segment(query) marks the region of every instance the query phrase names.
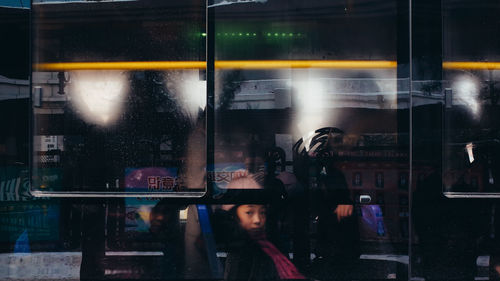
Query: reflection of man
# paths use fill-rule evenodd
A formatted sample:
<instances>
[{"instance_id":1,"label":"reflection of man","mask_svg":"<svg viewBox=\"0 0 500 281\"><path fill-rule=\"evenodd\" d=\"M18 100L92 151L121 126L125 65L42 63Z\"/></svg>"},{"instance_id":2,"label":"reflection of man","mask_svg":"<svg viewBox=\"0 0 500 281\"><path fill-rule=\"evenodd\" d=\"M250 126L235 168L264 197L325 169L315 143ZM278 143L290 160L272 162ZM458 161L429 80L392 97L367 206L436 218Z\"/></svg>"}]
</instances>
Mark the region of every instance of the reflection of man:
<instances>
[{"instance_id":1,"label":"reflection of man","mask_svg":"<svg viewBox=\"0 0 500 281\"><path fill-rule=\"evenodd\" d=\"M310 207L312 216L317 222L317 232L315 250L316 258L313 262L313 271L318 273L314 278L321 279L329 279L336 278L343 280L348 277L359 255L359 237L356 218L353 214L353 204L345 177L342 171L335 166L335 145L342 143L342 131L336 128L327 127L316 130L314 135L309 139L301 139L294 146L294 150L297 154L294 158L294 167L298 177L304 183L309 185ZM358 182L361 186L361 174L356 181L356 174L354 174L353 182Z\"/></svg>"},{"instance_id":2,"label":"reflection of man","mask_svg":"<svg viewBox=\"0 0 500 281\"><path fill-rule=\"evenodd\" d=\"M299 139L293 146L294 156L294 172L300 182L307 186L310 202L308 208L303 208L308 220L312 216L317 222L317 235L313 245L316 257L312 265L312 271L318 273L313 278L322 279L328 279L337 278L341 280L349 276L349 272L359 256L359 235L357 227L357 220L353 213L353 204L344 174L335 165L335 145L343 143L343 131L333 127L325 127L317 130L306 138ZM361 185L361 174L353 173L353 183ZM304 246L309 248L309 244Z\"/></svg>"},{"instance_id":3,"label":"reflection of man","mask_svg":"<svg viewBox=\"0 0 500 281\"><path fill-rule=\"evenodd\" d=\"M167 202L161 201L152 208L150 215L150 233L162 243L163 249L163 264L161 270L163 280L164 279L177 279L182 276L184 267L184 245L180 225L179 210L184 207L165 203Z\"/></svg>"},{"instance_id":4,"label":"reflection of man","mask_svg":"<svg viewBox=\"0 0 500 281\"><path fill-rule=\"evenodd\" d=\"M357 223L356 218L352 216L353 212L353 203L350 196L346 180L344 174L334 166L332 159L328 159L322 169L318 178L318 186L312 191L312 207L317 217L317 230L318 236L316 249L317 261L322 261L325 268L322 270L327 278L331 274L335 274L341 279L344 274L349 274L349 268L357 258L359 253L358 248L358 238Z\"/></svg>"},{"instance_id":5,"label":"reflection of man","mask_svg":"<svg viewBox=\"0 0 500 281\"><path fill-rule=\"evenodd\" d=\"M353 210L353 204L350 198L346 180L342 172L334 167L333 165L328 165L328 168L323 166L324 173L320 174L318 184L318 189L313 194L313 207L315 203L317 203L318 221L318 231L324 233L320 233L320 239L331 240L329 235L327 233L332 231L335 226L339 225L345 219L351 217ZM326 241L321 241L322 243L326 243L328 247L318 250L322 251L329 247L332 242ZM327 256L330 252L324 251Z\"/></svg>"}]
</instances>

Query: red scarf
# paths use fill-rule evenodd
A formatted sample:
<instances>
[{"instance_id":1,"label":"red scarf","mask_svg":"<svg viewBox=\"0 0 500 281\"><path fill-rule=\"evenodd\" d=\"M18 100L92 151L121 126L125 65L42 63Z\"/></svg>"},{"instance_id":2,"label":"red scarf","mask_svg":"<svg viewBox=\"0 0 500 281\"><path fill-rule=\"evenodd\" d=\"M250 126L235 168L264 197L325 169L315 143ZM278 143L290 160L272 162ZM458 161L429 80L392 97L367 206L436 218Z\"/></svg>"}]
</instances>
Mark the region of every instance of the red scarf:
<instances>
[{"instance_id":1,"label":"red scarf","mask_svg":"<svg viewBox=\"0 0 500 281\"><path fill-rule=\"evenodd\" d=\"M249 233L251 238L258 243L261 248L273 261L279 275L280 279L306 279L288 259L269 241L268 241L264 232L262 231L253 231Z\"/></svg>"}]
</instances>

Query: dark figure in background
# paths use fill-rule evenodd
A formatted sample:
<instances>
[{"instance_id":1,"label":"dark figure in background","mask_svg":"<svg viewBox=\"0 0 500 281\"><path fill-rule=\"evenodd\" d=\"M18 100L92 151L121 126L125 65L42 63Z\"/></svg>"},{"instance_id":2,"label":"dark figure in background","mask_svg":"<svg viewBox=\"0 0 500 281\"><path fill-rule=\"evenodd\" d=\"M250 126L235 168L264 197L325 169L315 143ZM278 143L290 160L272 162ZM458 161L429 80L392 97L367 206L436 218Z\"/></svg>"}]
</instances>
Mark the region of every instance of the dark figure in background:
<instances>
[{"instance_id":1,"label":"dark figure in background","mask_svg":"<svg viewBox=\"0 0 500 281\"><path fill-rule=\"evenodd\" d=\"M342 143L343 131L332 127L327 127L316 130L314 135L309 139L301 139L294 146L294 152L295 170L300 181L309 186L308 190L310 201L309 205L312 219L317 221L317 237L315 251L316 257L313 262L311 271L316 272L316 279L334 279L343 280L347 278L352 271L359 257L359 234L357 220L353 213L353 204L345 177L342 172L336 166L336 159L335 146Z\"/></svg>"},{"instance_id":2,"label":"dark figure in background","mask_svg":"<svg viewBox=\"0 0 500 281\"><path fill-rule=\"evenodd\" d=\"M416 274L423 274L426 280L474 280L477 254L476 247L479 237L484 233L486 224L483 220L489 217L483 213L483 203L470 199L446 198L443 194L443 186L451 187L455 191L465 191L470 189L464 179L464 167L456 167L445 172L443 176L437 171L418 183L416 190L413 195L413 218L416 233L419 239L418 248L422 259L421 266L422 272Z\"/></svg>"},{"instance_id":3,"label":"dark figure in background","mask_svg":"<svg viewBox=\"0 0 500 281\"><path fill-rule=\"evenodd\" d=\"M186 207L166 203L166 202L161 201L152 208L150 215L150 231L154 238L159 241L162 246L163 256L161 275L162 279L183 279L184 259L184 247L183 233L181 233L180 225L179 210L180 210Z\"/></svg>"},{"instance_id":4,"label":"dark figure in background","mask_svg":"<svg viewBox=\"0 0 500 281\"><path fill-rule=\"evenodd\" d=\"M315 263L320 266L324 266L323 270L318 271L326 274L323 276L318 276L318 278L333 278L342 280L348 277L360 254L359 245L359 236L357 220L353 213L353 202L350 198L348 187L344 174L340 170L336 168L331 158L319 159L320 164L317 179L317 186L311 190L311 203L313 216L317 221L317 235L316 256Z\"/></svg>"},{"instance_id":5,"label":"dark figure in background","mask_svg":"<svg viewBox=\"0 0 500 281\"><path fill-rule=\"evenodd\" d=\"M495 132L492 136L490 140L482 144L475 147L476 152L475 154L483 164L483 192L500 193L500 139L499 141L500 132ZM482 255L490 255L489 266L489 280L500 280L500 207L500 203L496 198L494 200L490 202L488 215L489 222L487 235L484 236L480 244Z\"/></svg>"},{"instance_id":6,"label":"dark figure in background","mask_svg":"<svg viewBox=\"0 0 500 281\"><path fill-rule=\"evenodd\" d=\"M303 204L305 196L304 189L294 174L286 171L286 155L283 149L275 147L266 151L266 160L269 179L280 181L275 186L282 186L281 194L277 194L283 198L279 203L275 209L278 211L276 215L277 222L275 226L278 232L278 240L277 245L282 252L287 253L293 253L293 261L295 265L302 269L309 260L309 254L304 246L304 242L307 238L304 226L308 223L306 213L307 204Z\"/></svg>"},{"instance_id":7,"label":"dark figure in background","mask_svg":"<svg viewBox=\"0 0 500 281\"><path fill-rule=\"evenodd\" d=\"M269 235L270 239L278 246L281 251L287 252L286 246L280 240L280 235L281 231L280 226L286 206L286 201L288 196L282 181L276 178L277 167L275 161L273 161L268 157L267 152L254 143L250 145L245 158L245 164L253 180L263 188L269 196L270 203L267 207L266 217L267 221L266 231Z\"/></svg>"},{"instance_id":8,"label":"dark figure in background","mask_svg":"<svg viewBox=\"0 0 500 281\"><path fill-rule=\"evenodd\" d=\"M105 278L105 266L103 262L105 258L105 209L102 201L98 201L82 200L81 211L82 224L81 228L82 242L81 240L82 261L80 269L80 280L101 280Z\"/></svg>"},{"instance_id":9,"label":"dark figure in background","mask_svg":"<svg viewBox=\"0 0 500 281\"><path fill-rule=\"evenodd\" d=\"M490 210L490 219L489 234L485 240L483 247L487 249L487 253L490 255L489 268L489 280L500 280L500 218L498 215L500 212L500 203L492 202Z\"/></svg>"}]
</instances>

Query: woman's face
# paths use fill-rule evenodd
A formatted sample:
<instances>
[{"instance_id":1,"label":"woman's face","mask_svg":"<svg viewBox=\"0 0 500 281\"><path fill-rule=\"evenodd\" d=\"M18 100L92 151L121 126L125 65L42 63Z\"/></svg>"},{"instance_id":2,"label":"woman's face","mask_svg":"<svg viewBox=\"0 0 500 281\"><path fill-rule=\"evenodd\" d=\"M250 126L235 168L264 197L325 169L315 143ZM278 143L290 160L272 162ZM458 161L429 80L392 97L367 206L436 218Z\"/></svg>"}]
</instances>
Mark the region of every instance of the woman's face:
<instances>
[{"instance_id":1,"label":"woman's face","mask_svg":"<svg viewBox=\"0 0 500 281\"><path fill-rule=\"evenodd\" d=\"M237 208L236 213L239 219L240 226L247 231L256 230L264 228L266 221L266 210L265 206L261 205L242 205Z\"/></svg>"}]
</instances>

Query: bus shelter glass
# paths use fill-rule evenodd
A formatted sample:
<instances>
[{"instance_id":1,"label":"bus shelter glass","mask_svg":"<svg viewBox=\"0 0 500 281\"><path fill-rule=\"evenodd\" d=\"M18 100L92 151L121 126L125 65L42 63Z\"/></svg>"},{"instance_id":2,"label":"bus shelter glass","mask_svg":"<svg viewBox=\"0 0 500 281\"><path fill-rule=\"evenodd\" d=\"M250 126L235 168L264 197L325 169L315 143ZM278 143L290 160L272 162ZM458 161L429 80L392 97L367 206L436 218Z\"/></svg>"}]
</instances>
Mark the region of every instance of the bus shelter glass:
<instances>
[{"instance_id":1,"label":"bus shelter glass","mask_svg":"<svg viewBox=\"0 0 500 281\"><path fill-rule=\"evenodd\" d=\"M445 82L444 103L443 190L447 196L485 196L500 197L500 125L498 121L500 107L498 102L500 93L498 82L500 78L500 53L498 49L498 40L490 34L498 32L498 21L496 15L500 10L500 4L495 1L486 1L478 3L471 1L463 1L462 5L457 5L451 1L444 1L443 12L444 17L443 26L443 78ZM473 44L479 40L482 44Z\"/></svg>"},{"instance_id":2,"label":"bus shelter glass","mask_svg":"<svg viewBox=\"0 0 500 281\"><path fill-rule=\"evenodd\" d=\"M217 2L209 6L214 16L215 79L214 166L209 168L213 183L212 187L214 198L224 198L237 190L258 189L268 190L269 202L267 206L267 234L281 252L290 257L299 273L312 279L324 280L334 278L344 280L406 278L408 259L409 223L408 219L410 190L408 121L409 105L408 52L408 9L398 1L270 1ZM218 245L218 250L227 253L226 268L238 263L237 253L223 243ZM218 212L230 212L242 208L237 206L221 207ZM225 272L231 276L241 276L242 272Z\"/></svg>"},{"instance_id":3,"label":"bus shelter glass","mask_svg":"<svg viewBox=\"0 0 500 281\"><path fill-rule=\"evenodd\" d=\"M415 235L411 245L411 271L410 278L430 280L461 280L498 279L498 211L497 202L485 198L499 198L499 122L498 94L499 64L498 40L490 35L498 32L498 14L500 7L498 1L444 0L440 1L414 0L412 12L412 148L412 184L416 186L411 202L412 231Z\"/></svg>"},{"instance_id":4,"label":"bus shelter glass","mask_svg":"<svg viewBox=\"0 0 500 281\"><path fill-rule=\"evenodd\" d=\"M154 194L158 196L202 196L206 188L205 172L206 158L205 124L206 120L205 30L206 6L204 1L145 1L34 1L32 7L33 40L31 182L32 195L39 196L141 196Z\"/></svg>"}]
</instances>

